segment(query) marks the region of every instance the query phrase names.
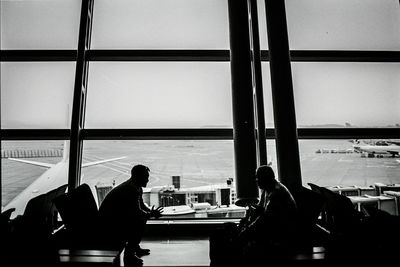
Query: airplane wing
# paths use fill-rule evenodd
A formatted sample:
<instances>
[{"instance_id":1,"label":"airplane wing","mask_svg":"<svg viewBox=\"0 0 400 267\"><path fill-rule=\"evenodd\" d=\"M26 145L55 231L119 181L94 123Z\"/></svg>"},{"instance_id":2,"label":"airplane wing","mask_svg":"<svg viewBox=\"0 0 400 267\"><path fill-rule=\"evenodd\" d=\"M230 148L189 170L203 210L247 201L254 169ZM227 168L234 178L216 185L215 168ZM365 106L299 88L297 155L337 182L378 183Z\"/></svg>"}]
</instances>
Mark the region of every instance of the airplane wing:
<instances>
[{"instance_id":1,"label":"airplane wing","mask_svg":"<svg viewBox=\"0 0 400 267\"><path fill-rule=\"evenodd\" d=\"M118 160L126 158L127 157L118 157L120 158L116 158L101 160L87 163L83 163L82 166L82 168L91 166L100 164L104 163Z\"/></svg>"},{"instance_id":2,"label":"airplane wing","mask_svg":"<svg viewBox=\"0 0 400 267\"><path fill-rule=\"evenodd\" d=\"M386 141L387 143L392 144L398 146L400 146L400 142L396 141Z\"/></svg>"},{"instance_id":3,"label":"airplane wing","mask_svg":"<svg viewBox=\"0 0 400 267\"><path fill-rule=\"evenodd\" d=\"M42 167L49 168L53 167L55 164L46 163L33 161L25 160L14 158L7 158L10 160L16 161L29 164Z\"/></svg>"}]
</instances>

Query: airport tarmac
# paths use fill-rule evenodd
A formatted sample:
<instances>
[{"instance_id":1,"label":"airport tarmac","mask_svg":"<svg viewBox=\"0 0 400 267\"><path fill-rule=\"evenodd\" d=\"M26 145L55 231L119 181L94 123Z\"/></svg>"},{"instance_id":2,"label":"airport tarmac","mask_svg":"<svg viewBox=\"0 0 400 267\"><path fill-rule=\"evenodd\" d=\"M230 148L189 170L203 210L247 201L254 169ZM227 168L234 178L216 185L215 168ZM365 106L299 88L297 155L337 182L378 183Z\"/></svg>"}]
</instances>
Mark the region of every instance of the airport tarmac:
<instances>
[{"instance_id":1,"label":"airport tarmac","mask_svg":"<svg viewBox=\"0 0 400 267\"><path fill-rule=\"evenodd\" d=\"M180 141L162 141L158 140L146 141L121 141L84 141L84 162L87 162L118 157L126 157L123 159L82 169L82 182L90 185L103 184L119 183L129 178L131 167L136 164L143 164L149 166L151 170L151 175L148 187L171 185L173 175L181 175L181 187L185 188L226 182L229 177L234 177L233 141L194 141L190 140ZM377 182L387 184L400 183L400 165L399 158L386 157L380 158L364 158L358 153L315 153L319 149L338 150L352 148L351 143L346 140L300 140L299 145L303 184L305 185L309 182L324 186L353 186L370 186ZM13 161L3 158L1 171L2 179L2 206L5 205L46 170L45 168ZM45 142L41 141L17 142L6 141L2 143L2 149L29 149L33 147L60 148L62 141ZM272 162L272 166L276 171L276 154L271 152L275 150L274 142L268 141L267 146L269 158ZM30 160L52 163L56 163L62 159L48 157L44 158L30 158Z\"/></svg>"}]
</instances>

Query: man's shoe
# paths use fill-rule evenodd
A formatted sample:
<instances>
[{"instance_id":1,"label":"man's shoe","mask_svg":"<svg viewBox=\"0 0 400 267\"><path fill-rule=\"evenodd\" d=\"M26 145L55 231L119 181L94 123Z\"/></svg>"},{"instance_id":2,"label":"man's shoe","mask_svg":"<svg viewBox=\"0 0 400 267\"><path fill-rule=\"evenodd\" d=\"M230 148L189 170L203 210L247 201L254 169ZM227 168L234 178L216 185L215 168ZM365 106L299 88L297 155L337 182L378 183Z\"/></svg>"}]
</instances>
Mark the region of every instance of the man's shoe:
<instances>
[{"instance_id":1,"label":"man's shoe","mask_svg":"<svg viewBox=\"0 0 400 267\"><path fill-rule=\"evenodd\" d=\"M138 247L140 248L136 249L136 251L135 251L137 256L140 257L147 255L151 254L150 253L150 249L145 249Z\"/></svg>"},{"instance_id":2,"label":"man's shoe","mask_svg":"<svg viewBox=\"0 0 400 267\"><path fill-rule=\"evenodd\" d=\"M143 266L143 260L138 257L134 252L129 251L125 251L124 254L124 266L134 267L139 266Z\"/></svg>"}]
</instances>

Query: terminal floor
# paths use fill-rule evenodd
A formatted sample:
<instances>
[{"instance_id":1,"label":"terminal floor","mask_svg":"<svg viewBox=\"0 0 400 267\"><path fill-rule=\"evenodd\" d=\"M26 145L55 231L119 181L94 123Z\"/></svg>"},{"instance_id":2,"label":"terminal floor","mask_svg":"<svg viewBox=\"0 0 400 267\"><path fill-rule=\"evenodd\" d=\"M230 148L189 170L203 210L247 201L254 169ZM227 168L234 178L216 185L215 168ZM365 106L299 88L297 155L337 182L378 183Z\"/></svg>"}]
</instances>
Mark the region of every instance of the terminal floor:
<instances>
[{"instance_id":1,"label":"terminal floor","mask_svg":"<svg viewBox=\"0 0 400 267\"><path fill-rule=\"evenodd\" d=\"M144 240L140 243L142 248L147 248L151 250L151 254L142 257L144 265L149 267L170 266L210 266L209 253L209 240L205 238L203 239L166 239L159 240Z\"/></svg>"}]
</instances>

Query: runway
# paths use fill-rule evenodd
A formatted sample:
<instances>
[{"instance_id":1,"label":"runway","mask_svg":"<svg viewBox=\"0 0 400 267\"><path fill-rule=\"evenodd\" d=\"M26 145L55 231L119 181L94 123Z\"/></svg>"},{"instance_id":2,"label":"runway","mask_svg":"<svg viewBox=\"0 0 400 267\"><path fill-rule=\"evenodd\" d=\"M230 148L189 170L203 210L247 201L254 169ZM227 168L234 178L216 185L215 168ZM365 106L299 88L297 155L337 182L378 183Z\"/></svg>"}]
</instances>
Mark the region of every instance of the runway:
<instances>
[{"instance_id":1,"label":"runway","mask_svg":"<svg viewBox=\"0 0 400 267\"><path fill-rule=\"evenodd\" d=\"M119 157L126 157L123 159L82 169L82 183L87 183L93 187L97 184L118 184L130 177L130 168L136 164L143 164L150 167L150 180L148 187L171 185L173 175L181 175L181 187L185 188L226 182L229 177L235 178L234 171L233 141L195 141L191 140L175 141L162 141L158 140L146 141L121 141L84 141L84 162L88 162ZM317 149L336 150L350 149L352 144L345 140L300 140L299 145L303 186L309 182L324 186L332 186L336 185L347 186L370 186L377 182L387 184L400 183L400 163L399 158L386 157L382 158L363 158L359 153L316 153ZM13 161L2 158L2 207L6 204L47 169ZM42 142L44 141L12 142L2 142L2 149L60 148L62 141ZM268 156L272 162L272 166L276 170L276 159L274 142L268 141L267 146ZM56 163L62 159L58 157L52 158L30 158L30 160L52 163Z\"/></svg>"}]
</instances>

